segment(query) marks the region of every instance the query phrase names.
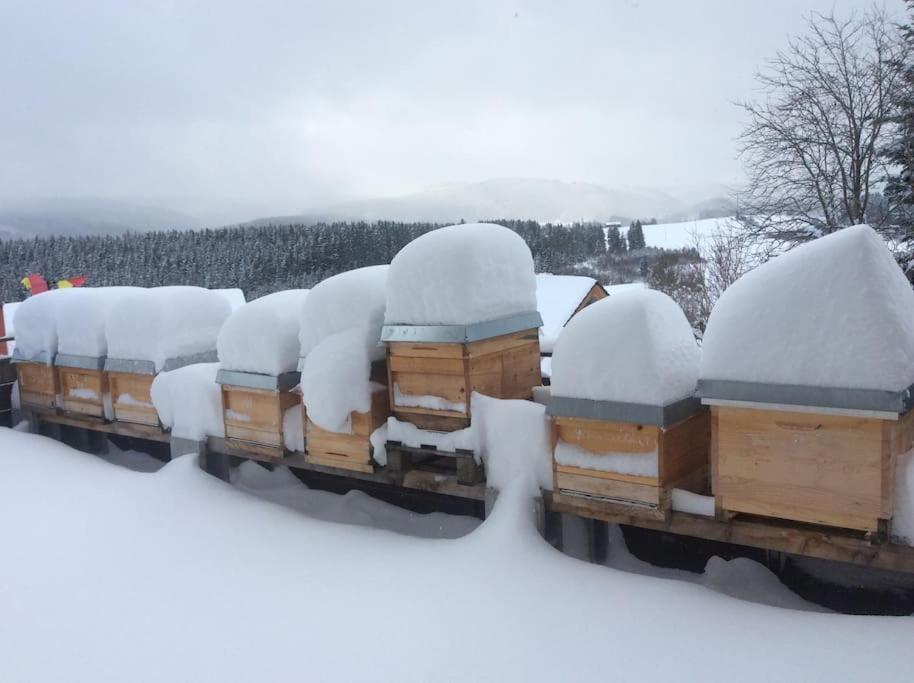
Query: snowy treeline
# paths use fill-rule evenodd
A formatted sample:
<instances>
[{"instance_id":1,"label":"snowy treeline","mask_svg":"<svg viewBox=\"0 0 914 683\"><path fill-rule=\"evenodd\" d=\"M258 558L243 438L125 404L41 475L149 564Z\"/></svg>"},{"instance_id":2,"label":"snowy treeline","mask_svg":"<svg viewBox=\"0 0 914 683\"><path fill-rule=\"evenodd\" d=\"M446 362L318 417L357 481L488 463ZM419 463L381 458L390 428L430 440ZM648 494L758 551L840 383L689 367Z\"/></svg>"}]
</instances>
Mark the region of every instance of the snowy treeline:
<instances>
[{"instance_id":1,"label":"snowy treeline","mask_svg":"<svg viewBox=\"0 0 914 683\"><path fill-rule=\"evenodd\" d=\"M77 274L86 275L91 286L129 285L146 287L183 284L215 288L240 287L250 300L274 291L310 287L333 274L363 266L387 263L406 243L438 226L432 223L354 222L312 225L279 225L223 228L194 231L156 231L113 236L82 236L41 238L0 242L0 301L18 301L26 295L18 280L29 272L41 272L50 281ZM560 271L603 255L606 250L603 228L598 224L566 226L516 220L493 221L509 227L523 237L533 253L537 271Z\"/></svg>"}]
</instances>

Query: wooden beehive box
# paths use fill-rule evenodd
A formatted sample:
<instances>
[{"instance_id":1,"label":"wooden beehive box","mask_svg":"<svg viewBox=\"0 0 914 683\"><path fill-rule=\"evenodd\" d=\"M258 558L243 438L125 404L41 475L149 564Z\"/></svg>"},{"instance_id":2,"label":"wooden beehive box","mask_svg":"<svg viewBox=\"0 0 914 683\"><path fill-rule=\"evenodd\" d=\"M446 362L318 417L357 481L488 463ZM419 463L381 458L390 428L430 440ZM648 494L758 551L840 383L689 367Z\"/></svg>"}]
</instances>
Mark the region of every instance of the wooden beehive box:
<instances>
[{"instance_id":1,"label":"wooden beehive box","mask_svg":"<svg viewBox=\"0 0 914 683\"><path fill-rule=\"evenodd\" d=\"M55 369L60 397L60 409L68 413L105 418L105 402L108 391L108 376L104 369L104 358L98 358L61 354L57 354L55 361Z\"/></svg>"},{"instance_id":2,"label":"wooden beehive box","mask_svg":"<svg viewBox=\"0 0 914 683\"><path fill-rule=\"evenodd\" d=\"M624 508L627 514L665 520L669 514L673 487L701 492L706 485L710 444L710 415L692 400L673 405L666 411L646 406L616 404L556 397L548 407L552 419L554 452L566 443L593 458L593 463L609 470L617 458L623 457L629 468L642 474L632 474L561 463L554 456L554 489L561 494L597 498L611 506ZM623 419L606 420L596 416L618 417Z\"/></svg>"},{"instance_id":3,"label":"wooden beehive box","mask_svg":"<svg viewBox=\"0 0 914 683\"><path fill-rule=\"evenodd\" d=\"M537 313L471 326L429 326L385 325L382 338L386 343L391 412L398 419L410 422L422 429L452 431L468 427L471 419L470 397L474 391L499 399L531 399L533 387L541 385L540 357L538 327L541 321Z\"/></svg>"},{"instance_id":4,"label":"wooden beehive box","mask_svg":"<svg viewBox=\"0 0 914 683\"><path fill-rule=\"evenodd\" d=\"M374 471L373 449L370 440L371 434L379 427L385 423L390 413L388 387L380 387L372 393L371 408L369 412L361 413L351 412L351 433L341 433L324 430L305 417L307 451L306 462L337 468L370 473Z\"/></svg>"},{"instance_id":5,"label":"wooden beehive box","mask_svg":"<svg viewBox=\"0 0 914 683\"><path fill-rule=\"evenodd\" d=\"M120 421L153 426L159 426L159 418L151 397L151 387L156 374L145 374L122 372L108 372L108 378L109 388L112 399L113 416L116 421Z\"/></svg>"},{"instance_id":6,"label":"wooden beehive box","mask_svg":"<svg viewBox=\"0 0 914 683\"><path fill-rule=\"evenodd\" d=\"M283 423L285 412L301 402L301 395L292 391L299 381L300 374L296 371L275 375L219 370L216 380L221 386L223 420L226 440L242 447L251 445L283 450L285 446Z\"/></svg>"},{"instance_id":7,"label":"wooden beehive box","mask_svg":"<svg viewBox=\"0 0 914 683\"><path fill-rule=\"evenodd\" d=\"M800 389L820 406L785 402L793 399L775 387L736 386L740 400L720 398L732 394L724 382L703 382L702 393L712 410L712 488L719 517L727 518L743 513L883 534L893 513L896 457L914 446L914 417L901 394L891 399L886 392ZM783 399L783 403L746 401L752 395Z\"/></svg>"},{"instance_id":8,"label":"wooden beehive box","mask_svg":"<svg viewBox=\"0 0 914 683\"><path fill-rule=\"evenodd\" d=\"M58 377L54 367L44 362L18 359L14 356L13 361L16 368L17 379L19 387L20 403L23 408L38 410L53 410L57 407L58 383Z\"/></svg>"}]
</instances>

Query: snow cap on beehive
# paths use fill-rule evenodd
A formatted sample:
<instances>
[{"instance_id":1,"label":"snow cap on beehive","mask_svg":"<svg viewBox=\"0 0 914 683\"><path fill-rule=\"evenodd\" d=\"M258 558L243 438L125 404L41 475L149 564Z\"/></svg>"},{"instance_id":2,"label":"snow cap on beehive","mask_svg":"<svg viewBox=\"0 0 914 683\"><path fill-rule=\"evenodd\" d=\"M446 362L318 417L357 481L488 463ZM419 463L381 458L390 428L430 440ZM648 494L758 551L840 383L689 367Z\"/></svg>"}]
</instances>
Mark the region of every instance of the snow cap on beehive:
<instances>
[{"instance_id":1,"label":"snow cap on beehive","mask_svg":"<svg viewBox=\"0 0 914 683\"><path fill-rule=\"evenodd\" d=\"M308 418L322 428L332 431L348 431L350 412L367 412L371 406L371 393L375 389L370 380L372 362L383 358L385 351L380 339L385 307L385 291L389 268L385 266L373 266L345 272L327 279L315 286L302 306L302 320L300 332L301 353L303 358L301 384L303 400L308 411Z\"/></svg>"},{"instance_id":2,"label":"snow cap on beehive","mask_svg":"<svg viewBox=\"0 0 914 683\"><path fill-rule=\"evenodd\" d=\"M28 360L33 359L51 363L58 347L58 339L56 322L58 310L67 304L77 290L76 287L49 291L31 296L16 308L14 320L15 338L15 352L17 357Z\"/></svg>"},{"instance_id":3,"label":"snow cap on beehive","mask_svg":"<svg viewBox=\"0 0 914 683\"><path fill-rule=\"evenodd\" d=\"M426 233L406 245L393 259L388 280L386 324L434 325L439 324L466 325L536 311L536 282L532 255L524 240L510 229L492 224L479 223L449 226Z\"/></svg>"},{"instance_id":4,"label":"snow cap on beehive","mask_svg":"<svg viewBox=\"0 0 914 683\"><path fill-rule=\"evenodd\" d=\"M66 305L57 307L56 320L58 343L58 352L62 354L100 358L107 355L106 323L111 312L122 298L143 291L140 287L102 287L96 288L82 287L73 289L72 295L67 298Z\"/></svg>"},{"instance_id":5,"label":"snow cap on beehive","mask_svg":"<svg viewBox=\"0 0 914 683\"><path fill-rule=\"evenodd\" d=\"M217 334L232 309L229 301L219 293L203 288L187 286L169 286L142 290L121 298L113 308L107 322L106 331L109 358L146 361L154 362L157 370L161 370L167 360L181 358L215 351Z\"/></svg>"},{"instance_id":6,"label":"snow cap on beehive","mask_svg":"<svg viewBox=\"0 0 914 683\"><path fill-rule=\"evenodd\" d=\"M588 306L571 319L558 338L552 358L552 396L663 406L694 395L698 376L700 353L690 325L680 307L668 296L658 291L643 289L615 294Z\"/></svg>"},{"instance_id":7,"label":"snow cap on beehive","mask_svg":"<svg viewBox=\"0 0 914 683\"><path fill-rule=\"evenodd\" d=\"M914 383L914 292L883 241L869 226L861 225L845 229L796 248L746 274L724 292L712 311L704 338L701 379L856 389L902 390Z\"/></svg>"},{"instance_id":8,"label":"snow cap on beehive","mask_svg":"<svg viewBox=\"0 0 914 683\"><path fill-rule=\"evenodd\" d=\"M217 346L220 368L225 370L275 375L296 370L300 353L299 342L300 311L309 290L297 289L273 293L239 306L233 310L222 326L217 339Z\"/></svg>"}]
</instances>

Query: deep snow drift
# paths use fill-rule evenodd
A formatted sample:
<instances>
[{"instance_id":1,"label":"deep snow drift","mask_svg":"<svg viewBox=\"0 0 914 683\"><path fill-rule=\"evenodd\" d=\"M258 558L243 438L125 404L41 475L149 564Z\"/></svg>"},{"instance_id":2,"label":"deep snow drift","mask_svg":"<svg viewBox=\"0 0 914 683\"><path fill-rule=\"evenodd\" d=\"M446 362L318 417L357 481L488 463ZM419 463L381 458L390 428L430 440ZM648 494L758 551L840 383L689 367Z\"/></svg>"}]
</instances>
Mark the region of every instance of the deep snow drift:
<instances>
[{"instance_id":1,"label":"deep snow drift","mask_svg":"<svg viewBox=\"0 0 914 683\"><path fill-rule=\"evenodd\" d=\"M58 347L57 327L55 323L57 312L66 304L77 289L71 288L53 290L32 296L15 308L14 321L17 353L24 359L34 359L44 354L47 363L51 363Z\"/></svg>"},{"instance_id":2,"label":"deep snow drift","mask_svg":"<svg viewBox=\"0 0 914 683\"><path fill-rule=\"evenodd\" d=\"M914 382L914 292L881 238L867 225L844 229L796 248L750 271L724 292L711 313L703 341L701 378L708 379L860 389L904 390Z\"/></svg>"},{"instance_id":3,"label":"deep snow drift","mask_svg":"<svg viewBox=\"0 0 914 683\"><path fill-rule=\"evenodd\" d=\"M220 363L202 363L188 365L171 371L159 373L154 379L151 389L151 397L162 424L171 431L173 436L194 440L201 440L209 436L224 437L224 427L221 403L221 386L215 382Z\"/></svg>"},{"instance_id":4,"label":"deep snow drift","mask_svg":"<svg viewBox=\"0 0 914 683\"><path fill-rule=\"evenodd\" d=\"M557 341L552 360L551 395L588 399L652 405L665 405L693 395L697 383L700 353L688 321L679 306L668 296L655 290L633 289L593 303L572 318Z\"/></svg>"},{"instance_id":5,"label":"deep snow drift","mask_svg":"<svg viewBox=\"0 0 914 683\"><path fill-rule=\"evenodd\" d=\"M297 369L299 354L299 312L308 293L306 289L282 291L265 296L235 308L225 321L218 335L217 342L218 356L222 369L271 375L276 375Z\"/></svg>"},{"instance_id":6,"label":"deep snow drift","mask_svg":"<svg viewBox=\"0 0 914 683\"><path fill-rule=\"evenodd\" d=\"M531 681L633 679L645 681L722 680L905 680L910 668L911 619L821 614L759 606L695 585L587 564L556 552L537 536L527 490L511 485L498 499L493 516L470 534L456 540L429 540L373 529L321 521L259 499L200 472L191 458L181 458L153 474L133 473L40 437L0 429L0 533L6 547L0 573L0 674L4 681L160 681L441 680ZM752 574L719 571L731 563L716 562L706 575L722 589L738 591ZM252 633L264 634L270 645L229 648L225 644ZM389 633L410 633L410 657L390 645ZM472 657L454 657L454 646L470 637ZM356 657L347 636L355 626L363 634ZM624 569L636 562L623 552L614 563Z\"/></svg>"},{"instance_id":7,"label":"deep snow drift","mask_svg":"<svg viewBox=\"0 0 914 683\"><path fill-rule=\"evenodd\" d=\"M536 310L536 280L531 252L522 238L507 228L492 224L479 223L444 227L422 235L405 246L392 260L388 278L386 324L469 324Z\"/></svg>"},{"instance_id":8,"label":"deep snow drift","mask_svg":"<svg viewBox=\"0 0 914 683\"><path fill-rule=\"evenodd\" d=\"M47 321L47 324L57 324L58 353L93 357L103 357L107 355L106 323L113 309L124 297L144 290L134 287L111 287L91 288L73 288L73 293L66 299L66 305L58 306L54 321Z\"/></svg>"}]
</instances>

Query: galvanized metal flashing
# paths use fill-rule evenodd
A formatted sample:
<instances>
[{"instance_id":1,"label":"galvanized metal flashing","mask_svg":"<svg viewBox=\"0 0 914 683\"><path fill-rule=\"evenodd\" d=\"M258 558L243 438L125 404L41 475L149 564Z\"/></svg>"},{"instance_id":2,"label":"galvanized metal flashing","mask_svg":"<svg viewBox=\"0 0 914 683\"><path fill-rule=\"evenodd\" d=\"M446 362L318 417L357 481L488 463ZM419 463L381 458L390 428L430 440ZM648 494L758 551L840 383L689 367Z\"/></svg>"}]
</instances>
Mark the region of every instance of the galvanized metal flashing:
<instances>
[{"instance_id":1,"label":"galvanized metal flashing","mask_svg":"<svg viewBox=\"0 0 914 683\"><path fill-rule=\"evenodd\" d=\"M547 415L559 417L571 417L637 424L654 425L664 427L674 424L687 418L704 409L698 397L689 397L663 406L655 405L606 401L556 396L552 396L546 408Z\"/></svg>"},{"instance_id":2,"label":"galvanized metal flashing","mask_svg":"<svg viewBox=\"0 0 914 683\"><path fill-rule=\"evenodd\" d=\"M900 391L892 391L868 389L853 389L833 387L818 387L799 385L758 383L740 381L703 379L698 382L698 393L702 399L711 399L758 403L817 407L835 409L887 412L900 414L908 412L914 405L914 385Z\"/></svg>"},{"instance_id":3,"label":"galvanized metal flashing","mask_svg":"<svg viewBox=\"0 0 914 683\"><path fill-rule=\"evenodd\" d=\"M222 385L242 386L247 388L280 391L288 391L295 387L300 381L300 373L296 371L290 371L277 375L273 375L235 371L221 369L217 372L216 383Z\"/></svg>"},{"instance_id":4,"label":"galvanized metal flashing","mask_svg":"<svg viewBox=\"0 0 914 683\"><path fill-rule=\"evenodd\" d=\"M214 349L207 351L176 357L166 359L163 366L162 371L171 371L188 365L202 363L210 363L219 361L217 351Z\"/></svg>"},{"instance_id":5,"label":"galvanized metal flashing","mask_svg":"<svg viewBox=\"0 0 914 683\"><path fill-rule=\"evenodd\" d=\"M98 357L58 353L55 358L54 365L64 367L91 370L102 370L105 366L105 356Z\"/></svg>"},{"instance_id":6,"label":"galvanized metal flashing","mask_svg":"<svg viewBox=\"0 0 914 683\"><path fill-rule=\"evenodd\" d=\"M19 347L15 347L10 361L14 363L22 363L26 362L35 363L41 363L47 365L52 365L53 358L49 352L45 351L40 352L32 356L28 357L22 354Z\"/></svg>"},{"instance_id":7,"label":"galvanized metal flashing","mask_svg":"<svg viewBox=\"0 0 914 683\"><path fill-rule=\"evenodd\" d=\"M118 359L108 357L105 363L105 370L111 372L120 372L134 374L154 375L158 372L154 362L149 360ZM163 372L174 370L191 364L217 362L218 358L217 352L213 350L176 357L166 359L161 370Z\"/></svg>"},{"instance_id":8,"label":"galvanized metal flashing","mask_svg":"<svg viewBox=\"0 0 914 683\"><path fill-rule=\"evenodd\" d=\"M467 343L500 336L528 329L539 328L544 323L538 311L534 311L466 325L428 325L388 324L383 326L381 340L387 342L463 343Z\"/></svg>"}]
</instances>

